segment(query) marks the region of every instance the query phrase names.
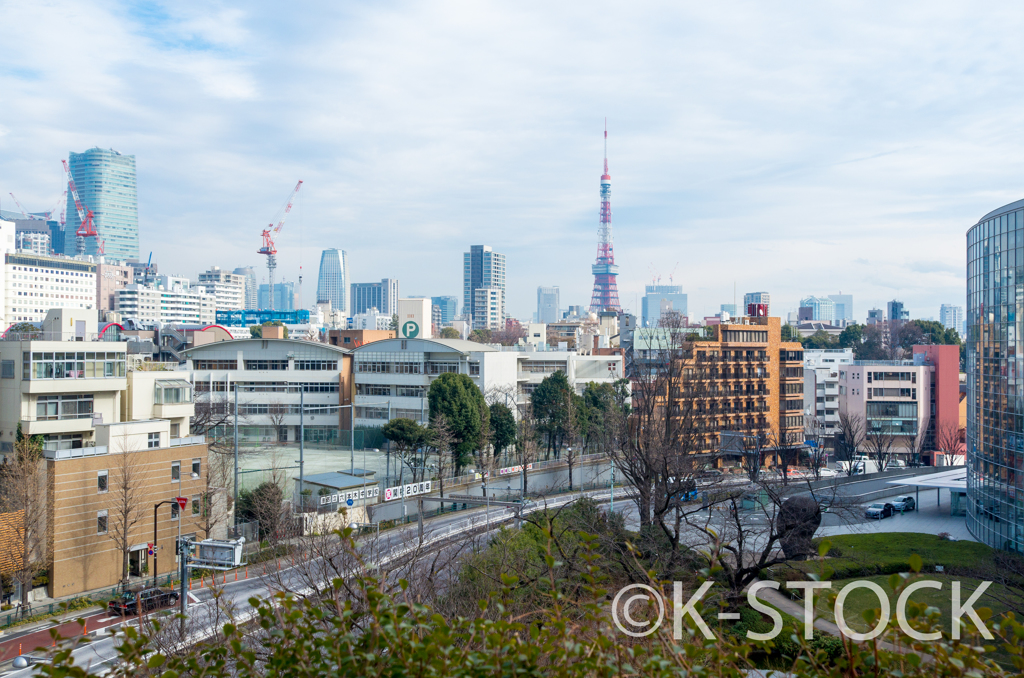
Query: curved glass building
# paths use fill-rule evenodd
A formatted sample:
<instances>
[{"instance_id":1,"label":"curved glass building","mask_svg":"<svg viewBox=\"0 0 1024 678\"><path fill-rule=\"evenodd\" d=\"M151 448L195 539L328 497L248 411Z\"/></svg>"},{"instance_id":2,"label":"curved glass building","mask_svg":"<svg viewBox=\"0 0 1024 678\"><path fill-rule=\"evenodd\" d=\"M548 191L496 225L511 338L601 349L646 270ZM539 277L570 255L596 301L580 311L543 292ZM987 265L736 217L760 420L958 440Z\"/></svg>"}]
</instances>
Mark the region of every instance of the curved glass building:
<instances>
[{"instance_id":1,"label":"curved glass building","mask_svg":"<svg viewBox=\"0 0 1024 678\"><path fill-rule=\"evenodd\" d=\"M1024 199L1002 207L985 216L967 232L967 349L966 359L968 400L966 436L968 506L966 519L969 531L980 541L994 547L1024 552L1024 360L1024 333L1021 322L1024 305Z\"/></svg>"}]
</instances>

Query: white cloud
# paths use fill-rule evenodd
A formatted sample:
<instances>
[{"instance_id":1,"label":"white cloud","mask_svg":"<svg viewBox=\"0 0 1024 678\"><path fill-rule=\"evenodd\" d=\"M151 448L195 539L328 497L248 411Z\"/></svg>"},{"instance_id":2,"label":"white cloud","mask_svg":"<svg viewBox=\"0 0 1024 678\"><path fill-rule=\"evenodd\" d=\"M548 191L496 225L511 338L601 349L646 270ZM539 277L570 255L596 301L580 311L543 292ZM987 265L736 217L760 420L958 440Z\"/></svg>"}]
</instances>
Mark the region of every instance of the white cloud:
<instances>
[{"instance_id":1,"label":"white cloud","mask_svg":"<svg viewBox=\"0 0 1024 678\"><path fill-rule=\"evenodd\" d=\"M322 247L344 247L358 280L399 276L406 294L461 294L461 251L482 242L508 254L511 311L523 317L532 313L537 284L560 284L563 304L588 302L596 243L602 118L608 116L620 297L630 307L654 268L665 276L680 262L675 278L691 293L691 309L714 311L737 290L770 289L776 311L786 311L804 294L854 293L858 315L898 293L916 315L936 315L940 302L963 302L964 232L981 214L1018 197L1024 139L1020 102L1023 10L1007 3L982 13L958 4L831 3L784 7L747 3L693 7L674 3L433 3L181 4L39 3L5 7L5 18L18 27L0 64L5 104L0 110L0 195L12 190L32 209L45 209L60 190L60 157L97 144L137 155L144 257L152 248L163 270L194 274L208 266L258 264L259 231L283 202L296 179L306 180L295 214L280 238L279 275L312 281Z\"/></svg>"}]
</instances>

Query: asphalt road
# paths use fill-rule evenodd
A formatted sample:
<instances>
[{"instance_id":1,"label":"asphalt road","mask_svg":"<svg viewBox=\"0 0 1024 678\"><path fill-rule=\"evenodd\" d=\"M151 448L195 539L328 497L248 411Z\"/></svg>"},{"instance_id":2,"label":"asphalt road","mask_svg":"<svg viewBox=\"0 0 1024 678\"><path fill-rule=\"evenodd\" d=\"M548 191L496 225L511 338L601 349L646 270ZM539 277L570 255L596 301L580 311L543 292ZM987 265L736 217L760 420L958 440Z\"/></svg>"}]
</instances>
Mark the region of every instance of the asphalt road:
<instances>
[{"instance_id":1,"label":"asphalt road","mask_svg":"<svg viewBox=\"0 0 1024 678\"><path fill-rule=\"evenodd\" d=\"M248 579L235 580L233 574L228 574L226 584L218 577L219 605L237 610L251 610L248 602L251 597L266 598L278 586L291 590L304 588L306 580L298 567L292 566L290 559L282 558L276 563L269 563L270 568L279 567L273 578L257 576L254 568L250 568ZM479 530L496 529L514 516L512 509L492 507L488 510L482 507L478 509L439 515L424 520L424 542L440 540ZM76 665L87 666L89 673L99 675L108 671L117 658L118 635L101 635L72 651ZM418 526L415 522L400 529L385 531L365 555L371 562L401 555L404 551L416 548L419 540ZM43 656L53 641L47 629L24 634L20 637L7 637L0 645L8 657L16 656L19 641L25 654L30 653L30 644L35 644L36 655ZM190 618L217 619L208 606L215 604L213 592L208 586L197 589L194 585L190 595ZM545 502L528 502L525 513L563 505L577 499L581 494L560 495ZM87 631L92 631L121 622L121 618L112 618L104 612L91 615L86 620ZM81 634L78 622L70 621L60 626L62 638L72 638ZM7 671L3 678L19 678L36 675L36 666L24 669ZM608 498L609 492L605 489L583 493L599 500ZM616 507L627 502L624 490L616 487ZM220 621L211 621L205 630L210 633Z\"/></svg>"}]
</instances>

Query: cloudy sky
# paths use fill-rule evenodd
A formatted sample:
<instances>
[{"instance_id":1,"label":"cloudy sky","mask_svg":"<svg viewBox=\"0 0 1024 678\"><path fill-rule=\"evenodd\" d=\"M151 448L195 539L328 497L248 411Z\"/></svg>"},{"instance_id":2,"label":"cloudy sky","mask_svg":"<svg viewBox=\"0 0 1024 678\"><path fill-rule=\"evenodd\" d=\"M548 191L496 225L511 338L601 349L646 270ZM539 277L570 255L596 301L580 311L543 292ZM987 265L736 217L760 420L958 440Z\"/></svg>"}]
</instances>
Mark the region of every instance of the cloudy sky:
<instances>
[{"instance_id":1,"label":"cloudy sky","mask_svg":"<svg viewBox=\"0 0 1024 678\"><path fill-rule=\"evenodd\" d=\"M12 191L30 211L49 209L63 191L60 159L95 145L137 156L142 255L152 250L161 270L194 276L209 266L262 265L259 232L281 208L297 179L305 181L294 212L280 237L278 279L295 280L303 266L305 302L311 302L322 248L347 249L354 282L398 276L407 295L461 295L462 251L486 243L507 255L509 312L524 319L535 311L537 285L559 285L563 304L589 304L596 244L603 120L608 117L616 257L622 306L633 311L654 275L684 286L693 315L711 314L746 291L770 290L774 313L785 314L806 294L853 293L857 317L897 296L916 317L937 317L939 304L964 302L964 233L983 213L1024 196L1024 6L1010 3L770 3L428 2L187 3L0 0L5 47L0 58L0 196Z\"/></svg>"}]
</instances>

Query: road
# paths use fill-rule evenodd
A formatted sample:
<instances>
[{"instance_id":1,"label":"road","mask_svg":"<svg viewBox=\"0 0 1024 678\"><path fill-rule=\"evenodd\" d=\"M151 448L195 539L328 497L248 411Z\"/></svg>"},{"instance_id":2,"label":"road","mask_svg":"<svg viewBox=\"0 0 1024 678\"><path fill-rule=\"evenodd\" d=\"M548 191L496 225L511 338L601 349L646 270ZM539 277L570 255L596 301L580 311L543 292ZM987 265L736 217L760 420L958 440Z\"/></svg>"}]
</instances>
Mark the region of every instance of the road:
<instances>
[{"instance_id":1,"label":"road","mask_svg":"<svg viewBox=\"0 0 1024 678\"><path fill-rule=\"evenodd\" d=\"M424 543L439 542L464 533L494 529L514 518L514 512L507 508L481 508L442 515L424 519ZM266 598L273 593L271 582L251 571L248 579L234 580L233 575L228 575L226 584L218 581L219 603L223 608L232 607L236 610L250 610L249 598ZM383 565L418 547L418 525L413 523L402 528L382 533L374 548L364 556ZM106 672L116 660L118 637L114 635L99 635L87 644L74 649L73 654L76 665L88 666L89 673L98 675ZM40 655L53 644L47 629L28 633L23 636L5 637L0 647L8 659L17 655L19 641L25 653L38 649ZM523 510L524 514L565 505L585 494L599 501L609 499L609 489L564 495L543 501L528 502ZM307 581L289 559L280 559L280 571L274 577L282 587L292 590L302 589ZM190 616L214 618L213 614L199 614L210 612L209 606L215 604L213 594L209 586L197 590L194 585L190 595ZM111 618L105 613L96 613L86 619L87 631L92 631L121 622L120 618ZM66 638L78 636L81 632L78 622L70 621L61 626L61 635ZM20 678L34 675L35 667L6 672L3 678ZM625 490L616 487L615 503L626 500ZM211 621L204 631L210 634L221 621Z\"/></svg>"}]
</instances>

